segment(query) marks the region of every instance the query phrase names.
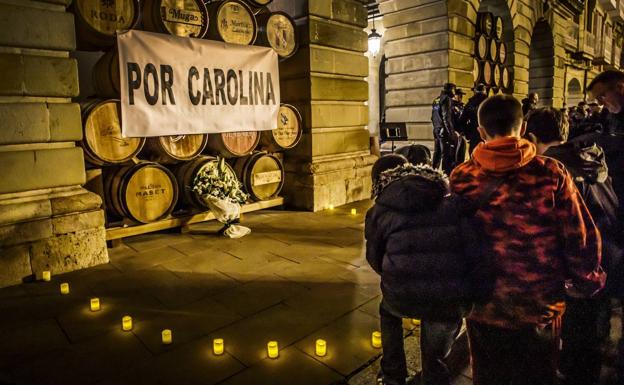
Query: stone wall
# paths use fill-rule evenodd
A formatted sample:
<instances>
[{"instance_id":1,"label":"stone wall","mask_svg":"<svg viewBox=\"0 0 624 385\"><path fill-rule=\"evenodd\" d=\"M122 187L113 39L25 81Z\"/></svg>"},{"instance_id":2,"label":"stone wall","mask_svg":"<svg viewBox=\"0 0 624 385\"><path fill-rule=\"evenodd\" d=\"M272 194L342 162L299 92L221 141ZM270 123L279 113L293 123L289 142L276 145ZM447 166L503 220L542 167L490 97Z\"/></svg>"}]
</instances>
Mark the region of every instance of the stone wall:
<instances>
[{"instance_id":1,"label":"stone wall","mask_svg":"<svg viewBox=\"0 0 624 385\"><path fill-rule=\"evenodd\" d=\"M364 78L368 75L368 59L364 54L367 50L367 35L364 29L367 25L367 12L363 1L349 0L318 0L314 1L277 1L272 4L272 9L281 9L296 17L299 29L301 45L297 54L292 58L281 63L280 72L282 101L295 105L302 112L304 129L302 140L294 150L287 152L285 160L286 176L284 191L288 205L314 211L327 208L330 204L336 206L351 202L369 198L371 190L370 169L376 157L370 155L368 123L368 85Z\"/></svg>"},{"instance_id":2,"label":"stone wall","mask_svg":"<svg viewBox=\"0 0 624 385\"><path fill-rule=\"evenodd\" d=\"M85 183L85 170L82 150L74 144L82 135L80 109L70 98L78 95L78 78L76 62L68 56L75 47L74 18L66 9L70 0L29 1L0 0L0 118L0 257L0 288L39 277L42 271L49 270L55 274L108 262L105 240L104 219L100 198L80 187Z\"/></svg>"}]
</instances>

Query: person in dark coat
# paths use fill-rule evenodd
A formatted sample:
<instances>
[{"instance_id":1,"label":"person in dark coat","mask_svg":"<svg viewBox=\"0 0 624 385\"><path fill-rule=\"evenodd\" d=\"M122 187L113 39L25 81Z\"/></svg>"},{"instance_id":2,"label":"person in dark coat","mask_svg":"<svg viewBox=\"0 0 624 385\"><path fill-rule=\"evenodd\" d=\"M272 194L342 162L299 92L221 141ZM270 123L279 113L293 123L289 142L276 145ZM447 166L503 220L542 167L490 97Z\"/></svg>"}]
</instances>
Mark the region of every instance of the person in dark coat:
<instances>
[{"instance_id":1,"label":"person in dark coat","mask_svg":"<svg viewBox=\"0 0 624 385\"><path fill-rule=\"evenodd\" d=\"M478 121L477 112L480 105L487 97L487 91L484 84L478 84L474 89L475 93L468 101L464 108L458 123L458 131L462 133L465 136L469 143L469 154L471 154L474 149L482 140L477 129L478 125Z\"/></svg>"},{"instance_id":2,"label":"person in dark coat","mask_svg":"<svg viewBox=\"0 0 624 385\"><path fill-rule=\"evenodd\" d=\"M413 144L411 145L405 146L397 150L397 154L403 155L407 160L410 163L414 165L421 164L431 164L431 152L428 147L420 144Z\"/></svg>"},{"instance_id":3,"label":"person in dark coat","mask_svg":"<svg viewBox=\"0 0 624 385\"><path fill-rule=\"evenodd\" d=\"M424 164L405 164L381 173L379 177L373 174L375 205L367 212L365 224L366 256L370 265L381 277L381 288L383 295L380 309L383 355L377 384L404 385L407 375L406 362L403 343L402 318L421 318L422 384L450 385L450 374L444 360L448 355L460 328L462 318L470 306L471 288L469 271L473 263L464 251L464 245L475 245L475 241L469 236L470 232L460 225L460 203L448 196L448 179L442 172Z\"/></svg>"},{"instance_id":4,"label":"person in dark coat","mask_svg":"<svg viewBox=\"0 0 624 385\"><path fill-rule=\"evenodd\" d=\"M456 131L455 122L453 116L453 100L455 96L456 88L455 84L451 83L445 83L440 94L432 103L432 116L433 134L435 143L433 159L433 168L441 168L446 174L450 173L457 163L456 158L460 136Z\"/></svg>"},{"instance_id":5,"label":"person in dark coat","mask_svg":"<svg viewBox=\"0 0 624 385\"><path fill-rule=\"evenodd\" d=\"M602 236L603 266L607 272L606 292L594 298L576 298L570 295L566 299L567 309L563 316L562 332L563 348L561 356L560 370L565 376L565 385L599 385L602 358L601 349L609 336L610 303L609 290L621 286L622 276L622 254L621 227L616 216L618 201L612 187L602 149L593 142L591 133L579 136L567 142L568 131L567 122L559 111L549 108L533 110L527 121L527 134L536 144L538 154L553 158L561 162L570 173L592 217Z\"/></svg>"},{"instance_id":6,"label":"person in dark coat","mask_svg":"<svg viewBox=\"0 0 624 385\"><path fill-rule=\"evenodd\" d=\"M522 105L522 112L525 117L526 118L532 110L536 109L537 108L537 104L539 100L539 97L537 93L533 92L528 94L527 98L525 98L521 101Z\"/></svg>"}]
</instances>

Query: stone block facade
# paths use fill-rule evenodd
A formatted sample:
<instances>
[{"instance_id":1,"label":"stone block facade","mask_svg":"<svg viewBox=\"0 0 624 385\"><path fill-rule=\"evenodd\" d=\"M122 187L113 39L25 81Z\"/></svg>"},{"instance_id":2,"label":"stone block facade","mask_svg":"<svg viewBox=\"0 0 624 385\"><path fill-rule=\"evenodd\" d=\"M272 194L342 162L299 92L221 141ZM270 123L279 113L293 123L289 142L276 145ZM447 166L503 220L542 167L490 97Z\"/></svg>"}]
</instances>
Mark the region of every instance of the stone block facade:
<instances>
[{"instance_id":1,"label":"stone block facade","mask_svg":"<svg viewBox=\"0 0 624 385\"><path fill-rule=\"evenodd\" d=\"M78 94L78 73L76 61L68 56L75 47L74 18L66 9L70 0L25 1L21 2L0 0L0 22L4 33L0 33L0 162L3 166L0 170L0 288L41 277L41 271L48 270L55 274L108 262L101 197L87 191L81 187L85 182L84 152L74 143L82 138L80 107L70 101Z\"/></svg>"}]
</instances>

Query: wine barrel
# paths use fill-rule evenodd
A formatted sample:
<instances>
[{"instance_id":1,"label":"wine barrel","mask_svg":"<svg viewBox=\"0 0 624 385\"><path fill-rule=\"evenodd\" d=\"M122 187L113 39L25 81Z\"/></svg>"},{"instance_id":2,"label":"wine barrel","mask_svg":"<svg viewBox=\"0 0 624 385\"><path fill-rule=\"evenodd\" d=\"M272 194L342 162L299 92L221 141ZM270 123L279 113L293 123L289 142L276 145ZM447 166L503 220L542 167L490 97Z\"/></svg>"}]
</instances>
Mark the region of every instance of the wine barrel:
<instances>
[{"instance_id":1,"label":"wine barrel","mask_svg":"<svg viewBox=\"0 0 624 385\"><path fill-rule=\"evenodd\" d=\"M262 152L258 152L249 156L236 159L234 169L238 177L245 189L252 199L256 201L267 200L277 196L283 187L284 179L284 169L282 163L273 155Z\"/></svg>"},{"instance_id":2,"label":"wine barrel","mask_svg":"<svg viewBox=\"0 0 624 385\"><path fill-rule=\"evenodd\" d=\"M503 89L508 90L511 88L512 82L512 76L510 71L508 67L504 66L501 72L501 85Z\"/></svg>"},{"instance_id":3,"label":"wine barrel","mask_svg":"<svg viewBox=\"0 0 624 385\"><path fill-rule=\"evenodd\" d=\"M185 162L177 166L173 171L175 175L180 193L179 205L191 206L203 210L207 209L208 207L198 194L192 191L193 182L198 173L205 168L214 165L218 162L217 158L206 156L200 156L189 162ZM235 178L236 174L229 164L224 163L228 172Z\"/></svg>"},{"instance_id":4,"label":"wine barrel","mask_svg":"<svg viewBox=\"0 0 624 385\"><path fill-rule=\"evenodd\" d=\"M92 74L94 87L98 96L109 98L120 98L120 83L119 58L117 49L112 49L100 58L93 68Z\"/></svg>"},{"instance_id":5,"label":"wine barrel","mask_svg":"<svg viewBox=\"0 0 624 385\"><path fill-rule=\"evenodd\" d=\"M479 83L482 82L480 78L480 73L481 73L479 61L475 58L473 60L473 78L475 83Z\"/></svg>"},{"instance_id":6,"label":"wine barrel","mask_svg":"<svg viewBox=\"0 0 624 385\"><path fill-rule=\"evenodd\" d=\"M503 64L506 62L507 52L507 47L505 42L500 41L498 47L498 57L496 58L497 62Z\"/></svg>"},{"instance_id":7,"label":"wine barrel","mask_svg":"<svg viewBox=\"0 0 624 385\"><path fill-rule=\"evenodd\" d=\"M498 55L498 45L496 40L495 39L491 39L490 41L489 50L489 56L492 61L494 61L497 59Z\"/></svg>"},{"instance_id":8,"label":"wine barrel","mask_svg":"<svg viewBox=\"0 0 624 385\"><path fill-rule=\"evenodd\" d=\"M178 36L199 38L203 38L207 32L209 21L207 9L202 0L145 0L143 11L143 24L145 29L149 31L165 33Z\"/></svg>"},{"instance_id":9,"label":"wine barrel","mask_svg":"<svg viewBox=\"0 0 624 385\"><path fill-rule=\"evenodd\" d=\"M167 217L171 212L176 204L178 197L178 187L173 173L159 164L151 162L143 162L130 166L122 167L109 174L105 180L105 188L107 207L116 215L129 218L140 223L150 223Z\"/></svg>"},{"instance_id":10,"label":"wine barrel","mask_svg":"<svg viewBox=\"0 0 624 385\"><path fill-rule=\"evenodd\" d=\"M257 24L256 19L250 7L243 2L238 0L225 0L207 4L210 22L208 32L208 37L214 39L235 44L250 45L255 42L257 35Z\"/></svg>"},{"instance_id":11,"label":"wine barrel","mask_svg":"<svg viewBox=\"0 0 624 385\"><path fill-rule=\"evenodd\" d=\"M487 58L489 47L489 43L487 38L485 34L479 34L481 35L477 35L476 39L475 48L475 54L477 58L481 60L485 60Z\"/></svg>"},{"instance_id":12,"label":"wine barrel","mask_svg":"<svg viewBox=\"0 0 624 385\"><path fill-rule=\"evenodd\" d=\"M113 46L116 41L116 30L128 30L134 28L139 21L140 9L139 0L127 0L123 1L105 0L73 0L72 10L75 16L76 33L78 48L85 50L98 50L102 48Z\"/></svg>"},{"instance_id":13,"label":"wine barrel","mask_svg":"<svg viewBox=\"0 0 624 385\"><path fill-rule=\"evenodd\" d=\"M493 70L492 85L495 86L500 87L501 85L501 66L498 64L493 64Z\"/></svg>"},{"instance_id":14,"label":"wine barrel","mask_svg":"<svg viewBox=\"0 0 624 385\"><path fill-rule=\"evenodd\" d=\"M492 70L491 63L487 61L483 61L480 66L481 72L481 76L480 76L486 86L490 86L491 85L492 75Z\"/></svg>"},{"instance_id":15,"label":"wine barrel","mask_svg":"<svg viewBox=\"0 0 624 385\"><path fill-rule=\"evenodd\" d=\"M267 14L261 14L257 16L258 26L258 31L259 29L257 44L273 48L281 59L285 59L291 57L298 50L298 41L295 22L290 16L283 12L275 12Z\"/></svg>"},{"instance_id":16,"label":"wine barrel","mask_svg":"<svg viewBox=\"0 0 624 385\"><path fill-rule=\"evenodd\" d=\"M281 104L279 108L277 125L275 129L261 132L260 144L270 152L286 149L290 149L296 146L300 140L302 135L302 121L300 113L294 106L287 104Z\"/></svg>"},{"instance_id":17,"label":"wine barrel","mask_svg":"<svg viewBox=\"0 0 624 385\"><path fill-rule=\"evenodd\" d=\"M500 16L496 16L495 18L494 16L493 29L493 38L498 39L502 39L503 33L503 21L501 17Z\"/></svg>"},{"instance_id":18,"label":"wine barrel","mask_svg":"<svg viewBox=\"0 0 624 385\"><path fill-rule=\"evenodd\" d=\"M172 164L184 161L188 161L193 159L200 155L207 145L208 139L208 134L193 134L191 135L165 136L147 138L145 146L139 155L139 158L165 164Z\"/></svg>"},{"instance_id":19,"label":"wine barrel","mask_svg":"<svg viewBox=\"0 0 624 385\"><path fill-rule=\"evenodd\" d=\"M492 36L492 32L494 27L494 18L492 12L477 12L477 31L484 34L488 36Z\"/></svg>"},{"instance_id":20,"label":"wine barrel","mask_svg":"<svg viewBox=\"0 0 624 385\"><path fill-rule=\"evenodd\" d=\"M214 154L222 155L222 157L229 158L245 156L251 154L258 144L260 139L260 132L256 131L247 131L243 132L232 132L217 134L210 134L208 140L207 148Z\"/></svg>"},{"instance_id":21,"label":"wine barrel","mask_svg":"<svg viewBox=\"0 0 624 385\"><path fill-rule=\"evenodd\" d=\"M121 108L119 100L94 100L82 105L83 131L83 137L80 143L81 147L84 149L85 157L90 163L101 166L124 163L130 160L139 153L145 142L145 138L123 138L121 132Z\"/></svg>"},{"instance_id":22,"label":"wine barrel","mask_svg":"<svg viewBox=\"0 0 624 385\"><path fill-rule=\"evenodd\" d=\"M265 7L270 4L273 0L247 0L247 1L250 5L251 6L255 8L260 8Z\"/></svg>"}]
</instances>

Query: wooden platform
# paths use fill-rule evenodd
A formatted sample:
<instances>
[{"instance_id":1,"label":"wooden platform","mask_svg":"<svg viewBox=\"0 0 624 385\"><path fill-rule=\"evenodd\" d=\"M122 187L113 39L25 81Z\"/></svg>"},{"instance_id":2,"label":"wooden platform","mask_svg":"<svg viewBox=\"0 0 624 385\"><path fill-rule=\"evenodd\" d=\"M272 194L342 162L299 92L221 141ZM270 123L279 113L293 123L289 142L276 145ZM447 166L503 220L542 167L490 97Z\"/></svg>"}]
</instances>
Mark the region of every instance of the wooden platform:
<instances>
[{"instance_id":1,"label":"wooden platform","mask_svg":"<svg viewBox=\"0 0 624 385\"><path fill-rule=\"evenodd\" d=\"M121 227L112 227L106 229L106 240L109 241L146 233L151 232L184 226L205 221L214 220L215 218L212 212L207 211L186 216L172 217L151 223L139 225L129 225ZM278 197L270 200L256 202L243 205L241 209L241 213L245 213L283 205L284 201L284 197Z\"/></svg>"}]
</instances>

